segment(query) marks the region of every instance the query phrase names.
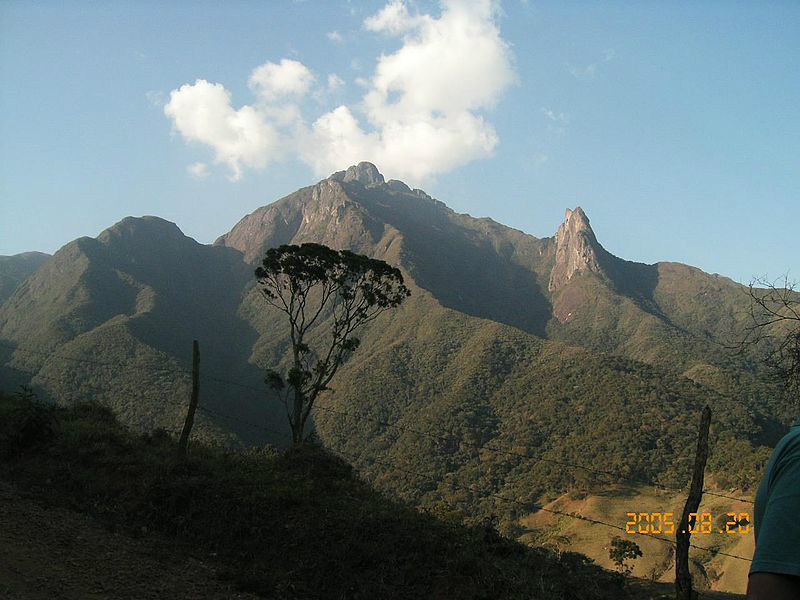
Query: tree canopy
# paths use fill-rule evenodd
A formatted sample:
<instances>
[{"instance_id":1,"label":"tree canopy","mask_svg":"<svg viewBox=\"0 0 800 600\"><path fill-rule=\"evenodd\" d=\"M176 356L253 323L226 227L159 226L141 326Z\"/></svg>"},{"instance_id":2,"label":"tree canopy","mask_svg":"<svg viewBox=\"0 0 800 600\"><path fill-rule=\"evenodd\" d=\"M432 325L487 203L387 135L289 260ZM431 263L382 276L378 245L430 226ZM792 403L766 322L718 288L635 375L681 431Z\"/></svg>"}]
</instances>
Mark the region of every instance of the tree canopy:
<instances>
[{"instance_id":1,"label":"tree canopy","mask_svg":"<svg viewBox=\"0 0 800 600\"><path fill-rule=\"evenodd\" d=\"M631 572L631 568L627 563L628 559L634 561L643 554L639 546L634 541L623 539L618 536L614 536L611 541L611 546L609 549L609 556L616 566L619 571L627 574Z\"/></svg>"},{"instance_id":2,"label":"tree canopy","mask_svg":"<svg viewBox=\"0 0 800 600\"><path fill-rule=\"evenodd\" d=\"M268 250L262 264L255 272L262 293L268 304L286 314L289 322L292 358L291 365L285 375L271 368L266 374L266 384L281 393L296 445L301 444L306 422L316 399L328 386L339 366L359 346L359 339L353 335L355 330L374 319L385 310L399 306L410 293L399 270L383 261L344 250L335 250L321 244L305 243L301 245L284 245ZM310 346L307 337L312 327L330 319L330 335L326 342Z\"/></svg>"}]
</instances>

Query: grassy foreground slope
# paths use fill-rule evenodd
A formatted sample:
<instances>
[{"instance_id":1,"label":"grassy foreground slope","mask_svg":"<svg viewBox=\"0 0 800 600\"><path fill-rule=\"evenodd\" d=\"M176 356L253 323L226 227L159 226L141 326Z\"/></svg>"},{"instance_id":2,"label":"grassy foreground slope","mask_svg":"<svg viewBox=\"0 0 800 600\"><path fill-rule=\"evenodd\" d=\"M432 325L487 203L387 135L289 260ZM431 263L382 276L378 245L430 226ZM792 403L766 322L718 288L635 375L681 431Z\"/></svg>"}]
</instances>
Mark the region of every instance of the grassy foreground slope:
<instances>
[{"instance_id":1,"label":"grassy foreground slope","mask_svg":"<svg viewBox=\"0 0 800 600\"><path fill-rule=\"evenodd\" d=\"M580 552L592 558L596 563L609 569L614 568L608 552L611 536L618 535L638 543L644 555L632 562L632 574L637 577L669 583L675 580L674 545L642 535L621 533L598 525L541 511L521 517L520 523L526 531L519 539L524 543ZM752 527L735 528L731 533L719 533L729 511L752 518L753 508L751 503L716 496L704 495L698 513L711 512L717 525L707 534L700 532L692 536L691 541L690 563L695 588L701 590L716 590L745 594L750 562L732 556L749 559L754 553L754 535ZM592 519L623 526L629 518L627 512L671 512L675 515L681 515L686 495L645 486L629 487L616 486L591 494L565 494L552 501L546 508L563 512L575 512ZM661 535L666 538L674 539L672 535ZM699 548L707 548L715 551L704 551Z\"/></svg>"},{"instance_id":2,"label":"grassy foreground slope","mask_svg":"<svg viewBox=\"0 0 800 600\"><path fill-rule=\"evenodd\" d=\"M465 528L384 498L354 476L348 464L317 448L283 454L267 448L238 452L194 445L186 463L175 460L175 442L164 433L139 437L122 427L108 409L89 404L65 408L46 407L15 396L0 395L0 478L58 510L66 508L88 513L111 529L127 533L148 532L174 539L176 554L191 548L193 553L213 562L218 577L234 584L237 589L269 598L489 598L592 599L629 597L618 577L593 565L583 555L534 549L503 539L488 527ZM41 567L57 570L65 565L49 564Z\"/></svg>"}]
</instances>

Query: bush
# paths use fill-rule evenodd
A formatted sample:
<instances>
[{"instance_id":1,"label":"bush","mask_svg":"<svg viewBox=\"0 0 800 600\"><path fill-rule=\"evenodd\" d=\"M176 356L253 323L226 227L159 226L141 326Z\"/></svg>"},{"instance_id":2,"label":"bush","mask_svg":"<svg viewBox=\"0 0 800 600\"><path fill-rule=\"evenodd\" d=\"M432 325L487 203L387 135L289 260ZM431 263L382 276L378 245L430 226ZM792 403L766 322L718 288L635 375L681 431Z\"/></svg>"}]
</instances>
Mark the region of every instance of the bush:
<instances>
[{"instance_id":1,"label":"bush","mask_svg":"<svg viewBox=\"0 0 800 600\"><path fill-rule=\"evenodd\" d=\"M624 540L618 536L614 536L611 541L611 546L609 550L609 557L615 564L618 570L626 574L630 573L632 568L625 562L629 560L636 560L637 557L641 557L643 554L639 546L631 540Z\"/></svg>"},{"instance_id":2,"label":"bush","mask_svg":"<svg viewBox=\"0 0 800 600\"><path fill-rule=\"evenodd\" d=\"M8 457L18 455L27 450L50 441L54 437L55 419L53 407L38 400L35 395L29 388L22 386L21 392L10 395L2 393L3 401L0 405L0 455Z\"/></svg>"}]
</instances>

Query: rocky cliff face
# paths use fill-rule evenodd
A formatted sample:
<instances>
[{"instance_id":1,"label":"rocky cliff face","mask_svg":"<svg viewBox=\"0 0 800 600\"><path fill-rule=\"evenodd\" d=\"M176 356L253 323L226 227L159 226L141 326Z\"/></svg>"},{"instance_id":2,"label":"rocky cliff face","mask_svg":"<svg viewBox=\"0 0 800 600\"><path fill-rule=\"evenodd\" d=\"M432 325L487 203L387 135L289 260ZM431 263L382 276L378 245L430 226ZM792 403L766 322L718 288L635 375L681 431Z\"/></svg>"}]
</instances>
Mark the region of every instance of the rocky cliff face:
<instances>
[{"instance_id":1,"label":"rocky cliff face","mask_svg":"<svg viewBox=\"0 0 800 600\"><path fill-rule=\"evenodd\" d=\"M550 292L559 291L578 271L588 271L600 274L603 272L600 263L600 255L602 250L592 230L587 216L581 208L577 207L574 211L567 208L564 221L558 229L555 238L556 243L555 262L551 274L548 287Z\"/></svg>"},{"instance_id":2,"label":"rocky cliff face","mask_svg":"<svg viewBox=\"0 0 800 600\"><path fill-rule=\"evenodd\" d=\"M551 311L544 293L549 275L549 258L543 254L551 243L501 225L488 219L478 219L457 213L419 189L411 189L401 181L385 179L373 163L361 162L253 212L214 243L240 250L250 264L259 262L268 248L289 243L317 242L335 248L343 248L384 260L404 270L410 285L426 289L443 305L471 315L497 320L543 336Z\"/></svg>"},{"instance_id":3,"label":"rocky cliff face","mask_svg":"<svg viewBox=\"0 0 800 600\"><path fill-rule=\"evenodd\" d=\"M349 196L344 187L356 182L366 187L384 184L383 177L370 163L362 163L347 170L337 173L313 186L302 189L274 203L259 209L244 218L228 233L216 240L215 245L232 247L242 252L247 262L256 262L261 259L268 248L288 243L317 242L336 248L348 248L365 251L383 234L383 227L371 221L360 205ZM362 165L367 165L375 170L366 169Z\"/></svg>"},{"instance_id":4,"label":"rocky cliff face","mask_svg":"<svg viewBox=\"0 0 800 600\"><path fill-rule=\"evenodd\" d=\"M361 162L356 165L351 166L345 171L340 171L333 174L328 178L347 183L353 181L357 181L365 186L379 185L385 183L384 176L378 170L374 164L367 162Z\"/></svg>"}]
</instances>

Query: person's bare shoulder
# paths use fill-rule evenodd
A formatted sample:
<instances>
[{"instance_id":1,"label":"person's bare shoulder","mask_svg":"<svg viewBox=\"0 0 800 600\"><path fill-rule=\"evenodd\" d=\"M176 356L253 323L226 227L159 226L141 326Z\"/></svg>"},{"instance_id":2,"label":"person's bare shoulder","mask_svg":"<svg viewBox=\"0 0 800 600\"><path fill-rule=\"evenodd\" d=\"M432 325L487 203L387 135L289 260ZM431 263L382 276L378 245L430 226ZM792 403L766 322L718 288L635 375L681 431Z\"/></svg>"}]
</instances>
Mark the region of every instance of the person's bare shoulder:
<instances>
[{"instance_id":1,"label":"person's bare shoulder","mask_svg":"<svg viewBox=\"0 0 800 600\"><path fill-rule=\"evenodd\" d=\"M747 600L796 600L800 599L800 577L780 574L761 572L756 572L749 576L747 595Z\"/></svg>"}]
</instances>

